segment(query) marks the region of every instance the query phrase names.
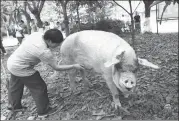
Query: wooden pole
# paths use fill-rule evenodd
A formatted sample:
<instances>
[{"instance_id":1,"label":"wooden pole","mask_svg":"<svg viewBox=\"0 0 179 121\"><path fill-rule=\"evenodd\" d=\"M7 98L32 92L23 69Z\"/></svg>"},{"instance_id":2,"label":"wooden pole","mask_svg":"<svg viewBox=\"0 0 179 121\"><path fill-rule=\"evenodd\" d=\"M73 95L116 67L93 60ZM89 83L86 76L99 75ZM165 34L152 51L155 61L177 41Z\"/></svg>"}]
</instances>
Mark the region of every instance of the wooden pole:
<instances>
[{"instance_id":1,"label":"wooden pole","mask_svg":"<svg viewBox=\"0 0 179 121\"><path fill-rule=\"evenodd\" d=\"M156 6L156 18L157 30L157 35L158 33L158 17L157 12L158 8L157 10L157 4Z\"/></svg>"}]
</instances>

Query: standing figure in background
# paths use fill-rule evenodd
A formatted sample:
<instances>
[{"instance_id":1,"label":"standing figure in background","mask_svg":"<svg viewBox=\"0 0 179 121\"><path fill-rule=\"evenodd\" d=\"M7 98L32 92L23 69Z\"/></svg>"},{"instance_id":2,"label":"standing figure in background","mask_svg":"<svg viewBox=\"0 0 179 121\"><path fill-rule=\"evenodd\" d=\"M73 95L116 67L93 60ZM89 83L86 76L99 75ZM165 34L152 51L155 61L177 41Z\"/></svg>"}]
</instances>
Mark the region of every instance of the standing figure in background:
<instances>
[{"instance_id":1,"label":"standing figure in background","mask_svg":"<svg viewBox=\"0 0 179 121\"><path fill-rule=\"evenodd\" d=\"M54 29L55 27L55 25L53 21L51 20L50 19L49 25L50 29Z\"/></svg>"},{"instance_id":2,"label":"standing figure in background","mask_svg":"<svg viewBox=\"0 0 179 121\"><path fill-rule=\"evenodd\" d=\"M61 31L62 31L61 28L60 22L57 21L56 24L55 28Z\"/></svg>"},{"instance_id":3,"label":"standing figure in background","mask_svg":"<svg viewBox=\"0 0 179 121\"><path fill-rule=\"evenodd\" d=\"M16 30L16 37L18 40L19 44L21 44L24 37L24 33L26 28L26 25L25 25L23 20L22 19L18 25L17 24L15 28Z\"/></svg>"},{"instance_id":4,"label":"standing figure in background","mask_svg":"<svg viewBox=\"0 0 179 121\"><path fill-rule=\"evenodd\" d=\"M31 19L31 26L30 24L31 28L31 33L36 32L37 32L37 26L34 19Z\"/></svg>"},{"instance_id":5,"label":"standing figure in background","mask_svg":"<svg viewBox=\"0 0 179 121\"><path fill-rule=\"evenodd\" d=\"M2 55L4 55L5 54L6 56L6 50L5 49L2 42L3 40L3 36L6 35L5 29L1 27L1 31L0 44L0 54L2 51Z\"/></svg>"},{"instance_id":6,"label":"standing figure in background","mask_svg":"<svg viewBox=\"0 0 179 121\"><path fill-rule=\"evenodd\" d=\"M137 11L134 17L135 25L135 30L140 33L141 31L141 29L140 22L141 24L140 20L141 22L140 17Z\"/></svg>"},{"instance_id":7,"label":"standing figure in background","mask_svg":"<svg viewBox=\"0 0 179 121\"><path fill-rule=\"evenodd\" d=\"M49 22L45 21L43 26L44 32L45 32L50 29Z\"/></svg>"},{"instance_id":8,"label":"standing figure in background","mask_svg":"<svg viewBox=\"0 0 179 121\"><path fill-rule=\"evenodd\" d=\"M1 37L0 44L0 54L2 51L2 55L4 55L5 54L6 56L6 50L5 49L2 42L2 38Z\"/></svg>"}]
</instances>

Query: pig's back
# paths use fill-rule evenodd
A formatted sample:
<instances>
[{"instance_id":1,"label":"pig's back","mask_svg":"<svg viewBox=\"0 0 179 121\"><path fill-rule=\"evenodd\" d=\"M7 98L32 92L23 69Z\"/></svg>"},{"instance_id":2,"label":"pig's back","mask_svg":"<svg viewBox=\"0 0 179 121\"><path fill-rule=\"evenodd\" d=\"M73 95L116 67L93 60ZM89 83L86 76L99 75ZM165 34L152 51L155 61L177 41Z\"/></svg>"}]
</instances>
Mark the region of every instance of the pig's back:
<instances>
[{"instance_id":1,"label":"pig's back","mask_svg":"<svg viewBox=\"0 0 179 121\"><path fill-rule=\"evenodd\" d=\"M89 68L94 67L98 67L100 68L107 60L112 58L112 54L118 46L122 43L123 46L128 46L128 43L116 35L112 33L100 31L90 30L85 30L87 31L83 31L75 33L66 38L61 47L61 52L65 61L68 61L74 63L79 63L88 66Z\"/></svg>"}]
</instances>

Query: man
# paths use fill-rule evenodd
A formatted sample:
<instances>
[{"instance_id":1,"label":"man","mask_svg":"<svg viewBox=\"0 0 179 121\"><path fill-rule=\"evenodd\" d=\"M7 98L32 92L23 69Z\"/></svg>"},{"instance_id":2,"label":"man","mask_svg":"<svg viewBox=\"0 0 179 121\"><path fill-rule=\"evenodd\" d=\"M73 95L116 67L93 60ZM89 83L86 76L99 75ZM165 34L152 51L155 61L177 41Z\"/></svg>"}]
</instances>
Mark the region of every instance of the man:
<instances>
[{"instance_id":1,"label":"man","mask_svg":"<svg viewBox=\"0 0 179 121\"><path fill-rule=\"evenodd\" d=\"M138 13L137 11L135 17L134 15L135 27L136 31L140 32L141 31L140 22L140 15L139 17Z\"/></svg>"},{"instance_id":2,"label":"man","mask_svg":"<svg viewBox=\"0 0 179 121\"><path fill-rule=\"evenodd\" d=\"M37 112L39 117L43 117L46 116L54 111L49 105L49 99L47 93L47 87L44 81L41 77L38 71L34 70L34 66L38 64L40 61L45 62L51 66L54 70L59 71L63 71L73 69L83 69L79 64L69 65L58 65L53 54L52 55L51 49L55 48L61 44L63 40L63 37L61 32L57 29L49 29L51 30L47 30L44 34L39 32L32 33L32 34L28 36L25 40L15 51L8 59L7 63L7 67L11 74L11 78L9 84L8 95L9 103L12 105L8 106L9 111L10 110L14 109L15 110L26 108L21 105L21 97L22 99L24 85L29 89L35 102L37 108Z\"/></svg>"}]
</instances>

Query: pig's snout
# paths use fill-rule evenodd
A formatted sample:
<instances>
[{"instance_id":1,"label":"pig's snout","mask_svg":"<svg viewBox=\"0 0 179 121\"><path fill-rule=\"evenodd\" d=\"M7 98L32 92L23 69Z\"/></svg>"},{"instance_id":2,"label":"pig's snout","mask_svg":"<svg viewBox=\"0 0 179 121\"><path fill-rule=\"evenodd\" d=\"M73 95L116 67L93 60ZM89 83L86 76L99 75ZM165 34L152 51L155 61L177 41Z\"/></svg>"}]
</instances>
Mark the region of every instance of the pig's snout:
<instances>
[{"instance_id":1,"label":"pig's snout","mask_svg":"<svg viewBox=\"0 0 179 121\"><path fill-rule=\"evenodd\" d=\"M127 91L131 91L135 85L133 81L129 80L125 80L124 83L125 88Z\"/></svg>"}]
</instances>

